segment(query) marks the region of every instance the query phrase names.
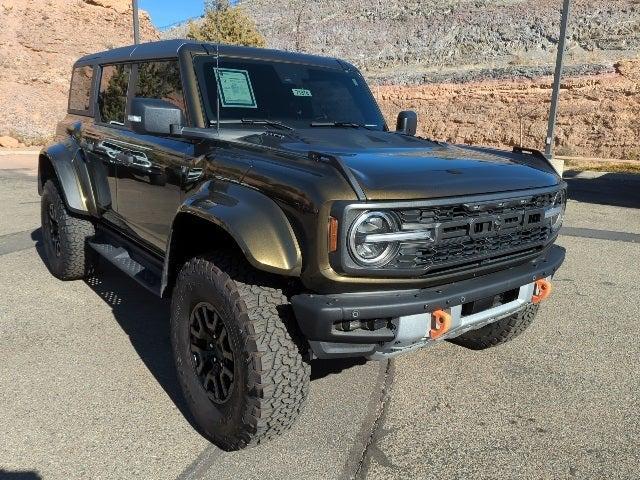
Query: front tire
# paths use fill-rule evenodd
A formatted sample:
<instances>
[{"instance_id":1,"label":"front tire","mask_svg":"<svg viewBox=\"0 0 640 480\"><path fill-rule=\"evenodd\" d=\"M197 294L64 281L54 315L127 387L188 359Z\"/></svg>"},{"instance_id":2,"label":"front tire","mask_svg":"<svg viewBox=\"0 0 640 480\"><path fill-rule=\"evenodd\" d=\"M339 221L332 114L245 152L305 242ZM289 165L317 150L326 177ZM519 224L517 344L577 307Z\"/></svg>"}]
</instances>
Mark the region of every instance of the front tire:
<instances>
[{"instance_id":1,"label":"front tire","mask_svg":"<svg viewBox=\"0 0 640 480\"><path fill-rule=\"evenodd\" d=\"M94 263L95 256L87 244L87 240L96 234L92 221L74 216L69 212L61 197L56 184L49 179L44 186L41 201L41 222L46 263L53 275L62 280L73 280L85 278L88 274Z\"/></svg>"},{"instance_id":2,"label":"front tire","mask_svg":"<svg viewBox=\"0 0 640 480\"><path fill-rule=\"evenodd\" d=\"M451 340L451 342L474 350L481 350L496 346L507 342L517 337L529 327L534 320L538 310L539 304L528 304L525 308L514 314L485 326L479 329L470 331Z\"/></svg>"},{"instance_id":3,"label":"front tire","mask_svg":"<svg viewBox=\"0 0 640 480\"><path fill-rule=\"evenodd\" d=\"M261 443L288 430L300 414L308 392L310 376L310 365L304 361L299 347L292 338L293 327L290 307L282 290L268 285L263 275L250 267L243 259L227 255L219 255L208 258L195 258L185 263L180 272L172 295L171 318L171 341L179 379L187 403L197 425L206 437L225 450L236 450Z\"/></svg>"}]
</instances>

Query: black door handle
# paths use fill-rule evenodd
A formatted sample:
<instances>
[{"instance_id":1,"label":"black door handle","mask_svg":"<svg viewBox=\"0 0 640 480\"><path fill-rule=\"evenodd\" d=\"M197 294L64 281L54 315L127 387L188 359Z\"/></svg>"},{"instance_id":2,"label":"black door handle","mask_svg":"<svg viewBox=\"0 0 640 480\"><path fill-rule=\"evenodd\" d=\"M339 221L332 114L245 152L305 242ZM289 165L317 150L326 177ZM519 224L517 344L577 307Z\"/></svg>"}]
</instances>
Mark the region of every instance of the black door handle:
<instances>
[{"instance_id":1,"label":"black door handle","mask_svg":"<svg viewBox=\"0 0 640 480\"><path fill-rule=\"evenodd\" d=\"M123 152L121 152L117 154L115 158L117 162L118 162L125 165L129 165L133 164L134 160L134 159L133 155Z\"/></svg>"}]
</instances>

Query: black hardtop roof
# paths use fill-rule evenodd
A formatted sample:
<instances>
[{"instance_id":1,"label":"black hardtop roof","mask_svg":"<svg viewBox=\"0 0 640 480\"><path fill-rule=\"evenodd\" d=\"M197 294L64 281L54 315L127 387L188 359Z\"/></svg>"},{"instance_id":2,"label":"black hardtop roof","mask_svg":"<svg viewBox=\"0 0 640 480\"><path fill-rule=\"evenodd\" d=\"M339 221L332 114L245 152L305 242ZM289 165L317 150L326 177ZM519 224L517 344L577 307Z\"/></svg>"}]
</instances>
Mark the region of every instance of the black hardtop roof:
<instances>
[{"instance_id":1,"label":"black hardtop roof","mask_svg":"<svg viewBox=\"0 0 640 480\"><path fill-rule=\"evenodd\" d=\"M336 68L341 66L338 60L334 58L277 50L211 43L185 39L173 39L127 46L84 56L76 61L75 66L124 62L173 58L178 57L180 50L184 48L211 54L215 54L217 46L221 56L231 56L235 57L261 59L269 61L284 61Z\"/></svg>"}]
</instances>

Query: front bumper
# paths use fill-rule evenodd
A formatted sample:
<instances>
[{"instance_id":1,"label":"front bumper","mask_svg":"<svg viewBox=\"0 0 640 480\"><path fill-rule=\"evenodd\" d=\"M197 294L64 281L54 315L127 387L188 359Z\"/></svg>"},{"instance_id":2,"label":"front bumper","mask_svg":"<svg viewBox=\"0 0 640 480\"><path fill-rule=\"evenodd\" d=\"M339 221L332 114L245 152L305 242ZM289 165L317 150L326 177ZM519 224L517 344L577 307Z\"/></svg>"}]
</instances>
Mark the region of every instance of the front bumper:
<instances>
[{"instance_id":1,"label":"front bumper","mask_svg":"<svg viewBox=\"0 0 640 480\"><path fill-rule=\"evenodd\" d=\"M426 314L438 310L446 310L454 314L465 305L490 298L502 293L517 290L517 299L523 300L517 305L511 301L508 309L487 310L489 315L477 311L478 321L464 325L471 328L477 328L517 311L509 308L523 308L530 298L525 296L533 292L523 288L542 278L551 277L564 261L565 248L554 245L539 257L526 263L490 274L442 286L409 290L322 295L302 294L292 297L291 301L299 327L309 342L316 356L323 358L355 356L373 356L377 353L389 352L394 343L398 344L399 336L407 331L407 325L412 325L414 330L421 328ZM349 331L350 322L368 325L372 328L357 328ZM460 334L467 330L454 329L445 339ZM423 329L420 338L426 333ZM403 347L410 347L404 342Z\"/></svg>"}]
</instances>

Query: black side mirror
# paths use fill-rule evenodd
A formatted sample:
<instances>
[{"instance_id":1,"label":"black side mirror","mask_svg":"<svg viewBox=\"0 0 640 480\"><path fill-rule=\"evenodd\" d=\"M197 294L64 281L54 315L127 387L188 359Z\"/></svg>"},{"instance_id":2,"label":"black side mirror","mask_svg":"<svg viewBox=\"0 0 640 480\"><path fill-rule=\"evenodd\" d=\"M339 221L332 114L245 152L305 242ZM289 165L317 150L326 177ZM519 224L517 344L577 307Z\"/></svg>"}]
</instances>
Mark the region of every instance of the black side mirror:
<instances>
[{"instance_id":1,"label":"black side mirror","mask_svg":"<svg viewBox=\"0 0 640 480\"><path fill-rule=\"evenodd\" d=\"M130 112L128 119L134 132L141 134L170 135L172 132L171 125L184 125L184 116L182 110L169 102L163 100L139 97L135 97L132 101Z\"/></svg>"},{"instance_id":2,"label":"black side mirror","mask_svg":"<svg viewBox=\"0 0 640 480\"><path fill-rule=\"evenodd\" d=\"M415 136L417 129L417 113L414 111L401 111L398 115L397 120L396 131L403 134L408 135Z\"/></svg>"}]
</instances>

